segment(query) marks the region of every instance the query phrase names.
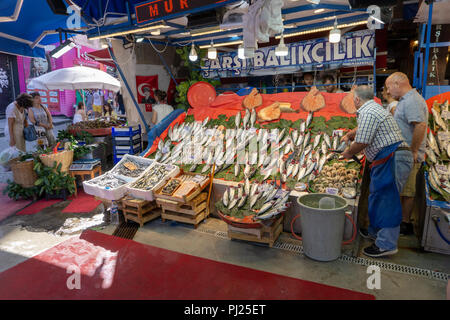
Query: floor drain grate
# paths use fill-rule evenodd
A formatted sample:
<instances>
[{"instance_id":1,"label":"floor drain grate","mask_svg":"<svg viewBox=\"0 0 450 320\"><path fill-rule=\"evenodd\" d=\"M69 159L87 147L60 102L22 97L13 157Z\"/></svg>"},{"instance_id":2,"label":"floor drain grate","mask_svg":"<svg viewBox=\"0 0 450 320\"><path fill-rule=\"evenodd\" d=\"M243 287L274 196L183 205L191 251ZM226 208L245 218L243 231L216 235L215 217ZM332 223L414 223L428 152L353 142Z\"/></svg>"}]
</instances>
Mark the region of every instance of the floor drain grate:
<instances>
[{"instance_id":1,"label":"floor drain grate","mask_svg":"<svg viewBox=\"0 0 450 320\"><path fill-rule=\"evenodd\" d=\"M448 281L450 279L450 275L446 273L438 272L421 268L413 267L368 259L360 257L352 257L347 255L343 255L337 260L364 266L375 265L380 267L382 270L395 272L405 274L425 277L434 280ZM278 240L274 243L273 248L280 249L302 255L304 254L303 246ZM227 232L217 231L208 229L200 228L195 231L209 234L222 239L228 239ZM254 243L257 245L268 246L265 244Z\"/></svg>"},{"instance_id":2,"label":"floor drain grate","mask_svg":"<svg viewBox=\"0 0 450 320\"><path fill-rule=\"evenodd\" d=\"M132 222L122 222L115 230L113 234L112 235L114 236L132 240L140 226L139 224Z\"/></svg>"}]
</instances>

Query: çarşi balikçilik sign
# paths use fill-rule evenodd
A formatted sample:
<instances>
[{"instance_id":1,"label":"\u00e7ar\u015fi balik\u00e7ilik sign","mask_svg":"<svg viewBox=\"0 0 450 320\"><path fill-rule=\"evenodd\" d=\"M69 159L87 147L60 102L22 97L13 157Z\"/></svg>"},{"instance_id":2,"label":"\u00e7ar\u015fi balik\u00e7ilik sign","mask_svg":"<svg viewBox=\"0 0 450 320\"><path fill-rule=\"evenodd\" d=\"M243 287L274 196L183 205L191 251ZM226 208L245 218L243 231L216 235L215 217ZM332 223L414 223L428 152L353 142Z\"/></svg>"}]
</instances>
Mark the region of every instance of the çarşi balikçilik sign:
<instances>
[{"instance_id":1,"label":"\u00e7ar\u015fi balik\u00e7ilik sign","mask_svg":"<svg viewBox=\"0 0 450 320\"><path fill-rule=\"evenodd\" d=\"M354 64L363 64L372 63L374 58L375 34L374 30L363 30L343 35L339 43L330 43L327 38L323 38L287 44L288 50L288 56L275 56L275 50L276 46L266 47L255 50L255 54L253 58L240 60L236 51L232 52L219 53L217 59L213 60L206 60L204 66L202 66L202 73L204 77L214 77L219 72L230 72L235 75L245 76L255 70L268 69L277 68L279 71L285 67L297 67L301 70L302 66L325 65L335 66Z\"/></svg>"},{"instance_id":2,"label":"\u00e7ar\u015fi balik\u00e7ilik sign","mask_svg":"<svg viewBox=\"0 0 450 320\"><path fill-rule=\"evenodd\" d=\"M179 13L186 11L191 10L213 4L218 3L224 2L225 1L209 0L154 0L140 3L135 5L135 9L136 19L138 23L146 22L162 17Z\"/></svg>"}]
</instances>

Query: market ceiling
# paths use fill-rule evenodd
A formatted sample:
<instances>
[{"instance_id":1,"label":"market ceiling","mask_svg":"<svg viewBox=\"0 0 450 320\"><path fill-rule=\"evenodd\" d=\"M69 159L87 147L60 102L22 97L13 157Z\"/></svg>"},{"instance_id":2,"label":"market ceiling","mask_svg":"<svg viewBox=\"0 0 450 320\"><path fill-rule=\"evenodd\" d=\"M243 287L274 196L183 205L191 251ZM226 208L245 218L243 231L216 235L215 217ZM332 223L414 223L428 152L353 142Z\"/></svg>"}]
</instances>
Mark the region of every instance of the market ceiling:
<instances>
[{"instance_id":1,"label":"market ceiling","mask_svg":"<svg viewBox=\"0 0 450 320\"><path fill-rule=\"evenodd\" d=\"M177 46L187 45L193 42L200 46L208 46L213 39L215 46L240 44L242 40L242 22L234 23L224 23L220 21L207 23L202 26L191 26L189 19L192 15L202 11L221 8L227 11L234 9L238 11L237 6L245 1L228 0L220 1L215 0L209 1L189 0L189 5L194 8L185 9L168 15L163 12L173 6L173 12L181 9L188 1L184 0L161 0L155 1L129 0L128 3L122 0L102 0L98 1L78 0L69 1L81 8L83 17L90 23L91 28L87 34L90 39L124 36L131 33L136 37L144 37L155 43L162 43ZM299 34L309 33L320 28L331 28L334 24L336 19L340 28L351 27L361 25L365 25L369 16L364 9L351 9L347 0L323 1L316 5L305 0L284 0L284 5L282 11L285 29L284 33L285 38ZM159 10L156 15L154 8L144 8L148 10L153 10L154 18L138 23L135 14L135 6L147 2L153 6L159 2Z\"/></svg>"}]
</instances>

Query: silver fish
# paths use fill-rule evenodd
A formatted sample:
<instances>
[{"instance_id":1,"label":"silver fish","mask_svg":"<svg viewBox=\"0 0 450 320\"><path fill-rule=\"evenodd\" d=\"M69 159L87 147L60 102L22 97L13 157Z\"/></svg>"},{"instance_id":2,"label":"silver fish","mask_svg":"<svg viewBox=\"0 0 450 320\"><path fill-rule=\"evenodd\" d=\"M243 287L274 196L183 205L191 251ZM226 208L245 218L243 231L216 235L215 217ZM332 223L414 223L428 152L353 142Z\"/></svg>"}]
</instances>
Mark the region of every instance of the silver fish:
<instances>
[{"instance_id":1,"label":"silver fish","mask_svg":"<svg viewBox=\"0 0 450 320\"><path fill-rule=\"evenodd\" d=\"M331 149L331 142L330 138L327 133L324 133L323 137L327 147L329 148L327 149Z\"/></svg>"},{"instance_id":2,"label":"silver fish","mask_svg":"<svg viewBox=\"0 0 450 320\"><path fill-rule=\"evenodd\" d=\"M209 164L206 165L202 168L201 173L204 173L208 171L209 169L210 171L211 165L207 165Z\"/></svg>"},{"instance_id":3,"label":"silver fish","mask_svg":"<svg viewBox=\"0 0 450 320\"><path fill-rule=\"evenodd\" d=\"M192 172L194 172L196 169L198 165L199 164L195 163L190 167L189 171Z\"/></svg>"},{"instance_id":4,"label":"silver fish","mask_svg":"<svg viewBox=\"0 0 450 320\"><path fill-rule=\"evenodd\" d=\"M313 145L313 149L317 149L316 148L318 145L321 139L321 134L318 134L314 139Z\"/></svg>"},{"instance_id":5,"label":"silver fish","mask_svg":"<svg viewBox=\"0 0 450 320\"><path fill-rule=\"evenodd\" d=\"M297 176L300 166L298 162L294 165L294 167L292 173L292 177L295 178Z\"/></svg>"},{"instance_id":6,"label":"silver fish","mask_svg":"<svg viewBox=\"0 0 450 320\"><path fill-rule=\"evenodd\" d=\"M431 108L432 113L435 121L438 125L438 126L442 128L442 130L447 132L448 131L448 127L446 123L443 120L440 114L433 108Z\"/></svg>"},{"instance_id":7,"label":"silver fish","mask_svg":"<svg viewBox=\"0 0 450 320\"><path fill-rule=\"evenodd\" d=\"M305 132L306 128L306 123L305 121L301 121L300 128L300 132L303 133Z\"/></svg>"},{"instance_id":8,"label":"silver fish","mask_svg":"<svg viewBox=\"0 0 450 320\"><path fill-rule=\"evenodd\" d=\"M305 176L306 170L306 166L304 165L299 169L298 178L297 176L297 181L299 181Z\"/></svg>"},{"instance_id":9,"label":"silver fish","mask_svg":"<svg viewBox=\"0 0 450 320\"><path fill-rule=\"evenodd\" d=\"M305 136L303 144L303 146L305 149L308 144L310 139L310 132L308 132Z\"/></svg>"},{"instance_id":10,"label":"silver fish","mask_svg":"<svg viewBox=\"0 0 450 320\"><path fill-rule=\"evenodd\" d=\"M287 175L283 173L282 175L281 173L281 181L282 183L286 183L287 179Z\"/></svg>"},{"instance_id":11,"label":"silver fish","mask_svg":"<svg viewBox=\"0 0 450 320\"><path fill-rule=\"evenodd\" d=\"M296 146L298 146L302 145L303 141L305 137L305 134L302 132L301 132L298 137L297 141L296 142Z\"/></svg>"},{"instance_id":12,"label":"silver fish","mask_svg":"<svg viewBox=\"0 0 450 320\"><path fill-rule=\"evenodd\" d=\"M230 187L232 188L229 188L229 197L230 201L235 198L236 191L234 187Z\"/></svg>"},{"instance_id":13,"label":"silver fish","mask_svg":"<svg viewBox=\"0 0 450 320\"><path fill-rule=\"evenodd\" d=\"M240 165L238 164L236 164L234 170L235 177L238 177L240 172Z\"/></svg>"},{"instance_id":14,"label":"silver fish","mask_svg":"<svg viewBox=\"0 0 450 320\"><path fill-rule=\"evenodd\" d=\"M207 122L208 124L209 118L210 117L206 117L202 123L202 126L206 126Z\"/></svg>"},{"instance_id":15,"label":"silver fish","mask_svg":"<svg viewBox=\"0 0 450 320\"><path fill-rule=\"evenodd\" d=\"M239 111L236 115L235 122L236 128L239 128L241 120L241 112Z\"/></svg>"},{"instance_id":16,"label":"silver fish","mask_svg":"<svg viewBox=\"0 0 450 320\"><path fill-rule=\"evenodd\" d=\"M435 154L430 148L426 148L426 153L432 163L436 164L437 163L437 159Z\"/></svg>"},{"instance_id":17,"label":"silver fish","mask_svg":"<svg viewBox=\"0 0 450 320\"><path fill-rule=\"evenodd\" d=\"M237 195L240 200L244 194L244 191L242 186L240 184L237 188Z\"/></svg>"},{"instance_id":18,"label":"silver fish","mask_svg":"<svg viewBox=\"0 0 450 320\"><path fill-rule=\"evenodd\" d=\"M272 207L273 203L274 202L268 202L264 204L260 209L257 214L257 215L261 215L262 214Z\"/></svg>"},{"instance_id":19,"label":"silver fish","mask_svg":"<svg viewBox=\"0 0 450 320\"><path fill-rule=\"evenodd\" d=\"M256 113L255 109L252 109L250 120L250 125L253 129L256 119Z\"/></svg>"},{"instance_id":20,"label":"silver fish","mask_svg":"<svg viewBox=\"0 0 450 320\"><path fill-rule=\"evenodd\" d=\"M158 149L162 151L164 146L164 143L162 139L161 138L158 144Z\"/></svg>"},{"instance_id":21,"label":"silver fish","mask_svg":"<svg viewBox=\"0 0 450 320\"><path fill-rule=\"evenodd\" d=\"M306 127L309 127L310 123L311 124L313 117L313 112L310 112L308 115L306 122Z\"/></svg>"},{"instance_id":22,"label":"silver fish","mask_svg":"<svg viewBox=\"0 0 450 320\"><path fill-rule=\"evenodd\" d=\"M323 142L322 140L321 149L322 154L326 154L327 152L327 144L324 140Z\"/></svg>"},{"instance_id":23,"label":"silver fish","mask_svg":"<svg viewBox=\"0 0 450 320\"><path fill-rule=\"evenodd\" d=\"M333 139L333 144L332 146L334 150L337 150L339 141L339 137L338 136L334 136Z\"/></svg>"},{"instance_id":24,"label":"silver fish","mask_svg":"<svg viewBox=\"0 0 450 320\"><path fill-rule=\"evenodd\" d=\"M245 129L247 125L250 118L250 112L249 114L248 109L246 109L245 114L243 120L243 128Z\"/></svg>"},{"instance_id":25,"label":"silver fish","mask_svg":"<svg viewBox=\"0 0 450 320\"><path fill-rule=\"evenodd\" d=\"M157 161L160 159L161 159L162 155L161 151L159 149L156 153L154 160Z\"/></svg>"},{"instance_id":26,"label":"silver fish","mask_svg":"<svg viewBox=\"0 0 450 320\"><path fill-rule=\"evenodd\" d=\"M440 151L438 147L437 143L433 135L430 130L428 137L428 143L431 148L436 154L438 156L440 155Z\"/></svg>"},{"instance_id":27,"label":"silver fish","mask_svg":"<svg viewBox=\"0 0 450 320\"><path fill-rule=\"evenodd\" d=\"M223 203L225 207L227 207L229 203L229 200L228 189L226 189L223 195L222 200Z\"/></svg>"},{"instance_id":28,"label":"silver fish","mask_svg":"<svg viewBox=\"0 0 450 320\"><path fill-rule=\"evenodd\" d=\"M292 140L296 142L298 139L298 135L299 135L297 130L293 130L292 133Z\"/></svg>"},{"instance_id":29,"label":"silver fish","mask_svg":"<svg viewBox=\"0 0 450 320\"><path fill-rule=\"evenodd\" d=\"M323 154L319 161L319 163L318 172L322 172L320 171L324 168L323 167L327 160L327 155L325 154Z\"/></svg>"},{"instance_id":30,"label":"silver fish","mask_svg":"<svg viewBox=\"0 0 450 320\"><path fill-rule=\"evenodd\" d=\"M251 187L250 182L248 178L246 178L244 186L244 190L246 194L250 194L250 189Z\"/></svg>"},{"instance_id":31,"label":"silver fish","mask_svg":"<svg viewBox=\"0 0 450 320\"><path fill-rule=\"evenodd\" d=\"M255 204L257 201L259 197L258 194L256 194L250 197L250 201L249 206L251 210L252 208Z\"/></svg>"},{"instance_id":32,"label":"silver fish","mask_svg":"<svg viewBox=\"0 0 450 320\"><path fill-rule=\"evenodd\" d=\"M237 203L239 199L238 198L234 198L236 199L231 200L227 208L230 210L235 206L236 206Z\"/></svg>"},{"instance_id":33,"label":"silver fish","mask_svg":"<svg viewBox=\"0 0 450 320\"><path fill-rule=\"evenodd\" d=\"M294 165L293 164L289 164L286 171L286 176L289 177L291 176L289 175L291 175L294 168Z\"/></svg>"},{"instance_id":34,"label":"silver fish","mask_svg":"<svg viewBox=\"0 0 450 320\"><path fill-rule=\"evenodd\" d=\"M268 212L264 214L257 215L255 218L259 220L267 220L272 218L280 213L279 209L273 209Z\"/></svg>"},{"instance_id":35,"label":"silver fish","mask_svg":"<svg viewBox=\"0 0 450 320\"><path fill-rule=\"evenodd\" d=\"M277 138L278 138L278 141L280 141L284 136L286 130L284 127L279 134Z\"/></svg>"},{"instance_id":36,"label":"silver fish","mask_svg":"<svg viewBox=\"0 0 450 320\"><path fill-rule=\"evenodd\" d=\"M258 184L253 184L251 187L250 192L250 196L254 196L255 195L258 188Z\"/></svg>"},{"instance_id":37,"label":"silver fish","mask_svg":"<svg viewBox=\"0 0 450 320\"><path fill-rule=\"evenodd\" d=\"M241 197L237 206L239 208L240 208L245 204L247 199L247 195L245 195Z\"/></svg>"}]
</instances>

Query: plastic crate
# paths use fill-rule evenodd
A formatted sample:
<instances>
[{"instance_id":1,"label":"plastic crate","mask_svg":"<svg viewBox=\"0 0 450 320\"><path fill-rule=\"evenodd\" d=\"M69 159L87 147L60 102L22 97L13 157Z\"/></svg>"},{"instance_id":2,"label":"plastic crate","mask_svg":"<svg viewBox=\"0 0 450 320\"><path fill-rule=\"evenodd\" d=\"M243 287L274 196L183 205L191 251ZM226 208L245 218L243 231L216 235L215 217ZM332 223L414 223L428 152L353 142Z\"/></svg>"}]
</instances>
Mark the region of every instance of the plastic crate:
<instances>
[{"instance_id":1,"label":"plastic crate","mask_svg":"<svg viewBox=\"0 0 450 320\"><path fill-rule=\"evenodd\" d=\"M119 162L123 158L122 155L127 154L131 154L133 155L142 153L142 148L141 127L139 124L138 126L124 127L113 127L112 130L113 154L113 159L115 164Z\"/></svg>"}]
</instances>

